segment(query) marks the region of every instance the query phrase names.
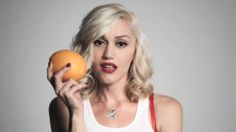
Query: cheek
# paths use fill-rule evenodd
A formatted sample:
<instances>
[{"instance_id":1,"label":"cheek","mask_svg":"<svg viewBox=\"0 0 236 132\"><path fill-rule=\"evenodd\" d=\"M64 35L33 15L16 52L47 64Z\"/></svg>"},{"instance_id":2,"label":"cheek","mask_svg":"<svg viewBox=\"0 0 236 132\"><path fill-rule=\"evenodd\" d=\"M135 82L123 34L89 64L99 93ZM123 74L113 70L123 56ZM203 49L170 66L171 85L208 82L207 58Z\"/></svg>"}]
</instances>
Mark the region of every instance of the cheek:
<instances>
[{"instance_id":1,"label":"cheek","mask_svg":"<svg viewBox=\"0 0 236 132\"><path fill-rule=\"evenodd\" d=\"M122 55L119 62L121 62L119 64L120 66L124 66L128 68L130 67L130 65L134 58L134 53L130 52L129 53L123 54Z\"/></svg>"},{"instance_id":2,"label":"cheek","mask_svg":"<svg viewBox=\"0 0 236 132\"><path fill-rule=\"evenodd\" d=\"M97 52L96 50L93 54L93 59L92 64L97 67L99 64L101 60L102 56L101 52Z\"/></svg>"},{"instance_id":3,"label":"cheek","mask_svg":"<svg viewBox=\"0 0 236 132\"><path fill-rule=\"evenodd\" d=\"M97 71L95 70L98 69L99 60L98 62L99 55L98 52L93 52L91 55L93 56L92 61L92 66L91 67L93 71Z\"/></svg>"},{"instance_id":4,"label":"cheek","mask_svg":"<svg viewBox=\"0 0 236 132\"><path fill-rule=\"evenodd\" d=\"M100 66L100 64L98 58L94 58L94 59L92 63L92 69L96 71L98 71Z\"/></svg>"},{"instance_id":5,"label":"cheek","mask_svg":"<svg viewBox=\"0 0 236 132\"><path fill-rule=\"evenodd\" d=\"M93 52L93 56L94 60L96 60L101 57L102 53L102 52L98 50L94 50Z\"/></svg>"}]
</instances>

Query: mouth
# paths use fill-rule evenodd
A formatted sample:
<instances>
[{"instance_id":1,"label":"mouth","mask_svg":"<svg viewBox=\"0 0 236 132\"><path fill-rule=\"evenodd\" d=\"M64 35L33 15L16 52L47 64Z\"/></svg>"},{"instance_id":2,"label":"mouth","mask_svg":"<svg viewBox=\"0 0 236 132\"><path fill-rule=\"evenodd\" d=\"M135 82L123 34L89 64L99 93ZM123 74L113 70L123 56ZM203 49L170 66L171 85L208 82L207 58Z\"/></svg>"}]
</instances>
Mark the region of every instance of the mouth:
<instances>
[{"instance_id":1,"label":"mouth","mask_svg":"<svg viewBox=\"0 0 236 132\"><path fill-rule=\"evenodd\" d=\"M111 63L102 63L101 66L101 70L106 73L113 73L117 68L117 66L115 64Z\"/></svg>"}]
</instances>

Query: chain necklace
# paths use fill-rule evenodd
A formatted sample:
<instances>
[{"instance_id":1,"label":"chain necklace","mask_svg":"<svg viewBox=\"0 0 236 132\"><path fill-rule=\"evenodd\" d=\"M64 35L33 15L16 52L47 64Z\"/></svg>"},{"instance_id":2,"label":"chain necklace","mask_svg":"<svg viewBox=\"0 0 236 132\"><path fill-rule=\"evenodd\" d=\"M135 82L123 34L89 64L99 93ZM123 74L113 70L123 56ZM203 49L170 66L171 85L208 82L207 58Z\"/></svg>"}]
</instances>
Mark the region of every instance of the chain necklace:
<instances>
[{"instance_id":1,"label":"chain necklace","mask_svg":"<svg viewBox=\"0 0 236 132\"><path fill-rule=\"evenodd\" d=\"M117 118L118 114L117 116L117 108L119 107L118 103L114 108L108 108L107 106L101 98L101 101L105 107L106 109L106 115L109 119L113 120Z\"/></svg>"}]
</instances>

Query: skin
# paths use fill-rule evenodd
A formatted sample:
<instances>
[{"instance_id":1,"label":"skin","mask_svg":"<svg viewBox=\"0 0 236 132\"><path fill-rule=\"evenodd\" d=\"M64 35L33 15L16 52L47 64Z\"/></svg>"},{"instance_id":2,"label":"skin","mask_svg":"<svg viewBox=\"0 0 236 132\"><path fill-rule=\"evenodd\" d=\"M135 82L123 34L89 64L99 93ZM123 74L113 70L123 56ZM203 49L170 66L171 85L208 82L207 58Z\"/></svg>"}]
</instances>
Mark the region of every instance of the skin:
<instances>
[{"instance_id":1,"label":"skin","mask_svg":"<svg viewBox=\"0 0 236 132\"><path fill-rule=\"evenodd\" d=\"M91 106L96 119L102 125L110 127L122 127L131 123L134 119L137 108L137 104L128 100L125 93L125 87L128 75L128 71L134 58L136 41L128 22L122 19L120 19L113 23L110 30L103 36L94 42L93 47L94 50L93 55L94 59L93 64L93 68L95 75L99 80L99 98L95 97L90 99ZM52 62L48 67L48 78L55 90L58 97L51 102L49 109L52 131L55 132L84 132L83 103L79 93L79 89L86 88L86 84L80 84L71 79L65 82L62 82L61 78L70 67L64 67L57 73L53 75L52 70L53 66ZM154 98L155 106L157 106L155 110L156 114L156 121L158 132L182 132L182 108L179 102L173 98L163 95L155 94ZM118 67L114 73L106 73L101 70L100 64L104 62L112 62ZM118 105L117 110L120 117L112 121L103 115L108 110L105 108L112 108Z\"/></svg>"},{"instance_id":2,"label":"skin","mask_svg":"<svg viewBox=\"0 0 236 132\"><path fill-rule=\"evenodd\" d=\"M104 104L96 98L91 99L92 108L96 118L98 122L106 126L115 127L121 127L127 125L131 123L136 113L137 103L130 102L127 97L125 93L125 88L126 82L128 78L128 71L132 62L134 58L135 52L136 40L132 32L128 23L125 20L121 19L111 25L110 31L103 36L94 43L93 53L94 61L93 69L95 70L95 75L99 80L99 87L103 89L99 93L102 101L106 104L105 107L109 108L113 108L116 106L120 106L116 109L119 113L119 117L114 121L112 121L105 116L102 116L108 111L104 108ZM112 73L106 73L101 70L100 64L104 62L109 62L114 63L117 67L116 71ZM132 109L127 110L127 107Z\"/></svg>"}]
</instances>

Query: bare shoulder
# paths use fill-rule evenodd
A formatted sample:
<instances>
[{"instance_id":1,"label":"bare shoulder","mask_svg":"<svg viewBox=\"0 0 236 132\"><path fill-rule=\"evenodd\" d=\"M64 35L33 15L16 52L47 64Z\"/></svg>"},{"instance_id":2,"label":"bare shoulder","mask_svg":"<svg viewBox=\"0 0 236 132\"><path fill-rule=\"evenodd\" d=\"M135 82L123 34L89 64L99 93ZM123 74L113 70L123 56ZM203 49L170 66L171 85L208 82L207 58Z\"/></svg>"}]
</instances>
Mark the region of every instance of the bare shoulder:
<instances>
[{"instance_id":1,"label":"bare shoulder","mask_svg":"<svg viewBox=\"0 0 236 132\"><path fill-rule=\"evenodd\" d=\"M173 131L178 132L182 132L183 114L182 106L180 102L176 99L172 97L166 95L156 94L155 95L155 102L157 106L157 117L159 124L158 124L161 131L162 132L171 132Z\"/></svg>"},{"instance_id":2,"label":"bare shoulder","mask_svg":"<svg viewBox=\"0 0 236 132\"><path fill-rule=\"evenodd\" d=\"M49 106L49 111L50 121L52 132L66 132L68 127L69 119L69 112L66 106L62 100L58 97L55 97L51 102Z\"/></svg>"},{"instance_id":3,"label":"bare shoulder","mask_svg":"<svg viewBox=\"0 0 236 132\"><path fill-rule=\"evenodd\" d=\"M181 110L182 108L182 106L180 102L176 99L172 97L165 95L159 94L155 94L155 98L159 107L161 107L165 109L172 108L173 110L173 108Z\"/></svg>"}]
</instances>

